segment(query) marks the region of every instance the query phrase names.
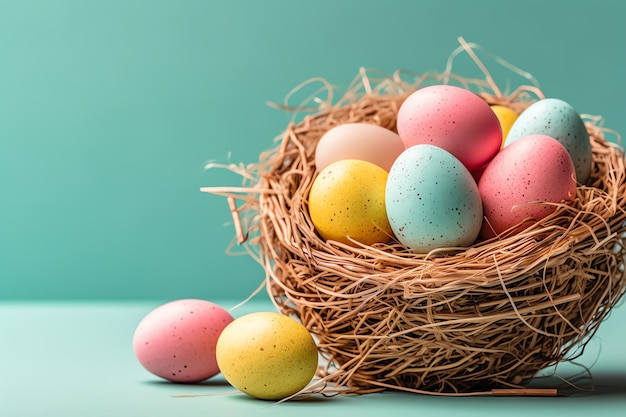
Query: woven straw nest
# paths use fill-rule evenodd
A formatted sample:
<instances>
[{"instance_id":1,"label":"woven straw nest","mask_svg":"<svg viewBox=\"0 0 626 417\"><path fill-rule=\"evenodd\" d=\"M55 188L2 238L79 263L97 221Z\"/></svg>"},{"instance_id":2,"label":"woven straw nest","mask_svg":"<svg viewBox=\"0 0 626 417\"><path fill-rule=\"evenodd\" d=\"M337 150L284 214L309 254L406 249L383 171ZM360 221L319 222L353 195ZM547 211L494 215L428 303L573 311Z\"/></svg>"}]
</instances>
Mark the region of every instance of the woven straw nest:
<instances>
[{"instance_id":1,"label":"woven straw nest","mask_svg":"<svg viewBox=\"0 0 626 417\"><path fill-rule=\"evenodd\" d=\"M600 118L585 118L593 149L593 165L590 183L579 187L573 204L560 206L553 214L517 234L476 242L472 247L415 254L396 242L357 247L320 239L307 212L307 196L316 172L314 162L316 143L327 130L339 124L350 122L373 123L395 131L396 112L406 96L430 79L440 83L455 80L451 73L429 77L416 77L413 84L404 83L397 74L375 81L363 71L340 101L289 125L274 149L261 156L259 163L228 167L245 177L242 187L215 187L202 190L228 197L235 218L239 240L266 271L265 287L280 312L298 318L313 334L327 365L319 370L321 380L346 392L359 394L394 389L425 393L462 393L499 388L523 387L538 371L576 357L625 292L626 173L623 149L605 138ZM480 82L465 83L488 102L509 106L519 112L543 94L537 87L522 87L510 95L486 90Z\"/></svg>"}]
</instances>

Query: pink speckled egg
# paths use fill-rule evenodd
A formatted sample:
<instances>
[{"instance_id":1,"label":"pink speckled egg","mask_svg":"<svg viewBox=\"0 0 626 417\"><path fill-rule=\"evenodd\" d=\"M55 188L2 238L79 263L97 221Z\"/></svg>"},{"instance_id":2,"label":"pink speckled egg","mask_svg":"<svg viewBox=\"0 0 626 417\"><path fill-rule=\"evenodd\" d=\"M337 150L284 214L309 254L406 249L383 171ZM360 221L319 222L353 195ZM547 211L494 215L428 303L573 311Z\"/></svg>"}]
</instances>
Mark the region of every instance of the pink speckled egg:
<instances>
[{"instance_id":1,"label":"pink speckled egg","mask_svg":"<svg viewBox=\"0 0 626 417\"><path fill-rule=\"evenodd\" d=\"M489 162L499 152L502 142L502 131L499 120L488 104L475 93L459 87L447 85L434 85L415 90L402 104L397 115L397 128L399 135L407 148L419 144L428 144L437 146L450 152L464 164L468 170L475 171Z\"/></svg>"},{"instance_id":2,"label":"pink speckled egg","mask_svg":"<svg viewBox=\"0 0 626 417\"><path fill-rule=\"evenodd\" d=\"M574 164L566 148L554 138L544 135L530 135L519 139L506 147L488 164L480 178L478 186L483 203L484 220L480 235L484 238L490 238L514 227L513 231L518 231L536 221L544 218L556 209L556 205L543 203L559 203L574 200L576 193L576 174Z\"/></svg>"},{"instance_id":3,"label":"pink speckled egg","mask_svg":"<svg viewBox=\"0 0 626 417\"><path fill-rule=\"evenodd\" d=\"M135 354L140 363L150 372L162 378L175 382L187 383L198 382L220 373L216 358L216 346L218 338L225 327L233 321L233 317L224 309L215 303L198 299L181 299L164 304L147 314L139 324L134 333L133 346Z\"/></svg>"}]
</instances>

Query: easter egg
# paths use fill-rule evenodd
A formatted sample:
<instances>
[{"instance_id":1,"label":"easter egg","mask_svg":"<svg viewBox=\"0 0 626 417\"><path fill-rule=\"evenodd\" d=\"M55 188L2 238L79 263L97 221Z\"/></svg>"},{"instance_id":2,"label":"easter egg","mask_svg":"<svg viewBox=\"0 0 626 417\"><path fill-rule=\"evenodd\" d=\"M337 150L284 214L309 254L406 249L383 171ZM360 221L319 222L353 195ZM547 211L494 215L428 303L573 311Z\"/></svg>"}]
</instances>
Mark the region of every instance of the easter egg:
<instances>
[{"instance_id":1,"label":"easter egg","mask_svg":"<svg viewBox=\"0 0 626 417\"><path fill-rule=\"evenodd\" d=\"M405 150L398 158L390 170L386 190L386 206L390 224L396 237L401 243L415 252L424 253L437 248L450 247L465 247L470 245L477 239L482 223L482 204L477 185L468 169L455 157L444 149L431 145L415 145Z\"/></svg>"},{"instance_id":2,"label":"easter egg","mask_svg":"<svg viewBox=\"0 0 626 417\"><path fill-rule=\"evenodd\" d=\"M556 205L551 203L559 203L573 200L576 195L576 175L573 162L564 146L555 139L544 135L530 135L519 139L504 148L487 166L480 179L478 186L483 203L485 221L481 229L481 237L488 238L501 234L509 229L516 232L547 216L556 210Z\"/></svg>"},{"instance_id":3,"label":"easter egg","mask_svg":"<svg viewBox=\"0 0 626 417\"><path fill-rule=\"evenodd\" d=\"M321 171L314 180L309 193L308 202L309 213L313 224L322 238L326 240L333 240L353 245L354 241L368 245L387 242L393 235L388 220L385 205L385 190L388 173L382 168L369 162L358 160L340 160L331 164Z\"/></svg>"},{"instance_id":4,"label":"easter egg","mask_svg":"<svg viewBox=\"0 0 626 417\"><path fill-rule=\"evenodd\" d=\"M507 146L526 136L538 134L552 137L561 143L568 151L576 169L576 178L580 184L586 184L591 173L592 153L590 139L584 123L580 116L570 104L562 100L553 98L545 98L534 103L521 113L509 131L505 144Z\"/></svg>"},{"instance_id":5,"label":"easter egg","mask_svg":"<svg viewBox=\"0 0 626 417\"><path fill-rule=\"evenodd\" d=\"M144 368L155 375L170 381L185 383L197 382L210 378L219 373L215 352L218 338L224 328L233 321L233 317L223 308L217 304L205 300L195 299L181 299L164 304L153 310L144 317L136 328L133 339L133 347L135 355Z\"/></svg>"},{"instance_id":6,"label":"easter egg","mask_svg":"<svg viewBox=\"0 0 626 417\"><path fill-rule=\"evenodd\" d=\"M437 146L449 152L462 162L471 172L487 164L502 147L502 132L498 118L485 101L473 92L459 87L447 85L433 85L416 90L402 103L397 116L397 127L399 135L407 148L419 144L427 144Z\"/></svg>"},{"instance_id":7,"label":"easter egg","mask_svg":"<svg viewBox=\"0 0 626 417\"><path fill-rule=\"evenodd\" d=\"M318 353L314 339L305 327L299 322L282 314L271 312L255 312L237 318L225 328L218 340L216 354L218 363L223 375L229 383L242 392L258 399L277 400L282 399L298 392L307 386L314 376L318 366Z\"/></svg>"},{"instance_id":8,"label":"easter egg","mask_svg":"<svg viewBox=\"0 0 626 417\"><path fill-rule=\"evenodd\" d=\"M509 132L512 126L517 119L518 118L518 114L510 108L502 105L492 105L491 108L495 114L499 121L502 131L502 147L503 147Z\"/></svg>"},{"instance_id":9,"label":"easter egg","mask_svg":"<svg viewBox=\"0 0 626 417\"><path fill-rule=\"evenodd\" d=\"M345 123L332 128L323 135L316 146L315 157L316 170L321 171L333 162L345 159L355 159L370 162L388 171L397 157L404 149L404 145L397 133L377 125L366 123Z\"/></svg>"}]
</instances>

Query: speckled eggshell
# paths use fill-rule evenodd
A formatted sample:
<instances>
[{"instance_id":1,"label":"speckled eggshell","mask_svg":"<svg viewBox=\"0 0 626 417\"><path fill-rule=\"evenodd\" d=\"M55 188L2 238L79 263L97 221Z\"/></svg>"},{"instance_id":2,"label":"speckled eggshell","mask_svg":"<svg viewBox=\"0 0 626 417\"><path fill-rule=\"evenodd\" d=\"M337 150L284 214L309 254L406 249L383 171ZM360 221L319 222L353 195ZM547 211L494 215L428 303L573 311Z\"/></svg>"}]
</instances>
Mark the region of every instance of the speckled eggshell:
<instances>
[{"instance_id":1,"label":"speckled eggshell","mask_svg":"<svg viewBox=\"0 0 626 417\"><path fill-rule=\"evenodd\" d=\"M356 245L355 241L366 245L388 242L393 235L389 224L385 207L385 190L388 173L382 168L370 162L359 160L346 159L337 161L329 165L316 176L311 187L308 198L308 206L311 219L315 228L322 238L326 240L333 240L351 245Z\"/></svg>"},{"instance_id":2,"label":"speckled eggshell","mask_svg":"<svg viewBox=\"0 0 626 417\"><path fill-rule=\"evenodd\" d=\"M431 145L415 145L405 150L398 158L392 167L387 181L386 202L388 217L395 235L402 244L417 253L426 253L436 248L451 247L465 247L471 245L477 239L482 223L482 204L477 185L469 171L458 159L444 149Z\"/></svg>"},{"instance_id":3,"label":"speckled eggshell","mask_svg":"<svg viewBox=\"0 0 626 417\"><path fill-rule=\"evenodd\" d=\"M562 100L554 98L548 98L535 102L522 112L513 124L506 138L505 147L525 136L537 134L549 136L560 142L567 150L575 165L577 180L582 184L586 184L591 173L592 153L590 138L584 123L579 114L570 104Z\"/></svg>"},{"instance_id":4,"label":"speckled eggshell","mask_svg":"<svg viewBox=\"0 0 626 417\"><path fill-rule=\"evenodd\" d=\"M187 383L198 382L212 377L220 372L217 362L215 350L219 336L225 327L233 321L233 317L222 307L209 301L197 299L181 299L164 304L151 311L141 321L134 332L133 349L138 360L148 371L160 377L174 382Z\"/></svg>"},{"instance_id":5,"label":"speckled eggshell","mask_svg":"<svg viewBox=\"0 0 626 417\"><path fill-rule=\"evenodd\" d=\"M398 132L406 148L419 144L431 144L447 150L457 158L472 172L488 163L502 147L502 130L497 116L486 102L473 92L459 87L447 85L433 85L416 90L402 103L397 116L397 126Z\"/></svg>"},{"instance_id":6,"label":"speckled eggshell","mask_svg":"<svg viewBox=\"0 0 626 417\"><path fill-rule=\"evenodd\" d=\"M315 158L316 170L321 171L333 162L345 159L355 159L370 162L388 171L397 157L404 149L404 145L398 134L381 126L367 123L346 123L334 127L327 131L321 138L316 147Z\"/></svg>"},{"instance_id":7,"label":"speckled eggshell","mask_svg":"<svg viewBox=\"0 0 626 417\"><path fill-rule=\"evenodd\" d=\"M507 146L492 160L483 173L478 185L483 203L485 220L481 232L481 237L488 238L498 235L511 228L515 232L548 215L556 209L555 204L536 204L536 202L558 203L574 199L576 194L576 177L574 165L565 147L555 139L544 135L528 135Z\"/></svg>"},{"instance_id":8,"label":"speckled eggshell","mask_svg":"<svg viewBox=\"0 0 626 417\"><path fill-rule=\"evenodd\" d=\"M223 332L218 341L217 350L217 360L223 375L229 383L242 392L256 398L268 400L280 400L304 389L314 376L318 365L318 351L313 337L301 323L290 317L274 312L255 312L237 318Z\"/></svg>"}]
</instances>

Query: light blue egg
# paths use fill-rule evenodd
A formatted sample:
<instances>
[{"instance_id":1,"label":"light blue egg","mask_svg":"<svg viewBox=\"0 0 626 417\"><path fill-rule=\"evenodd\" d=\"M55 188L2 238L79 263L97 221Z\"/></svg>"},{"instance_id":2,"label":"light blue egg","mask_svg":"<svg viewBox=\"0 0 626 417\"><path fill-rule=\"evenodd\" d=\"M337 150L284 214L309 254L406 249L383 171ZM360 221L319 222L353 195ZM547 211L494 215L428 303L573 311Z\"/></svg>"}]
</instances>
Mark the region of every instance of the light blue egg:
<instances>
[{"instance_id":1,"label":"light blue egg","mask_svg":"<svg viewBox=\"0 0 626 417\"><path fill-rule=\"evenodd\" d=\"M563 100L552 98L547 98L534 103L521 113L512 126L506 139L505 146L525 136L536 134L543 134L554 138L566 148L571 157L575 167L577 180L580 184L585 184L590 177L592 160L592 152L590 140L586 127L578 112L569 104Z\"/></svg>"},{"instance_id":2,"label":"light blue egg","mask_svg":"<svg viewBox=\"0 0 626 417\"><path fill-rule=\"evenodd\" d=\"M467 168L455 157L444 149L431 145L422 144L410 147L400 154L391 168L387 179L385 199L388 218L393 231L400 243L417 253L426 253L436 248L466 247L474 243L481 229L483 214L482 202L476 183Z\"/></svg>"}]
</instances>

